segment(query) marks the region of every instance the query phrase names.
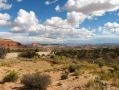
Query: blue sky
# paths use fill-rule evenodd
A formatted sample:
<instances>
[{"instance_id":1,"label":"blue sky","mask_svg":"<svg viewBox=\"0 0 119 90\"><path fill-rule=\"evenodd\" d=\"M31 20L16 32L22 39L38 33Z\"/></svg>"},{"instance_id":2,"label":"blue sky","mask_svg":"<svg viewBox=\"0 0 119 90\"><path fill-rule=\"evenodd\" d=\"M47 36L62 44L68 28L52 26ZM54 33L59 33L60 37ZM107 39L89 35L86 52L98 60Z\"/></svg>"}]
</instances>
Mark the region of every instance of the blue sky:
<instances>
[{"instance_id":1,"label":"blue sky","mask_svg":"<svg viewBox=\"0 0 119 90\"><path fill-rule=\"evenodd\" d=\"M0 0L0 38L7 38L15 40L24 43L38 42L43 43L96 43L119 43L119 1L117 0L65 0Z\"/></svg>"}]
</instances>

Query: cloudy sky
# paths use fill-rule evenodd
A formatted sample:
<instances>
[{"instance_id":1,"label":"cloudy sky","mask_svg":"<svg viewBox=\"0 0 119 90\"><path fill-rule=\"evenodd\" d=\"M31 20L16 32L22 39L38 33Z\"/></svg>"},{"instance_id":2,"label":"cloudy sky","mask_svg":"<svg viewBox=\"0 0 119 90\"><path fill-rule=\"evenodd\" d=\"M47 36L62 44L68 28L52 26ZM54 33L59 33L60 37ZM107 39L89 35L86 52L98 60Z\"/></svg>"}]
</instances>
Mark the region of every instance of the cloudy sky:
<instances>
[{"instance_id":1,"label":"cloudy sky","mask_svg":"<svg viewBox=\"0 0 119 90\"><path fill-rule=\"evenodd\" d=\"M43 43L74 43L78 44L83 43L95 43L93 44L102 43L119 43L119 0L0 0L0 38L7 38L15 40L24 43L38 42Z\"/></svg>"}]
</instances>

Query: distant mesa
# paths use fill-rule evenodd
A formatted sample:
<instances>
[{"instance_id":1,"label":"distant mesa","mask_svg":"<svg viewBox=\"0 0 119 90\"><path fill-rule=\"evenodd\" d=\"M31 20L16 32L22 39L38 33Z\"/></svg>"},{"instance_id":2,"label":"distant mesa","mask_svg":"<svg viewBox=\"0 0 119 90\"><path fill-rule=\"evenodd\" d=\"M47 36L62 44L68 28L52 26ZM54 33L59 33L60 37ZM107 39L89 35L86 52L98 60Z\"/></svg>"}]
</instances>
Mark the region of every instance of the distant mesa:
<instances>
[{"instance_id":1,"label":"distant mesa","mask_svg":"<svg viewBox=\"0 0 119 90\"><path fill-rule=\"evenodd\" d=\"M41 47L40 43L35 43L37 42L33 43L30 45L33 47Z\"/></svg>"},{"instance_id":2,"label":"distant mesa","mask_svg":"<svg viewBox=\"0 0 119 90\"><path fill-rule=\"evenodd\" d=\"M33 47L37 48L41 48L45 50L51 50L52 48L52 47L48 45L44 46L37 42L34 42L30 44L24 45L16 41L9 39L0 39L0 47L8 48L12 49L16 49L21 48L21 49L28 48L35 48Z\"/></svg>"},{"instance_id":3,"label":"distant mesa","mask_svg":"<svg viewBox=\"0 0 119 90\"><path fill-rule=\"evenodd\" d=\"M24 47L21 43L14 41L10 39L0 39L0 47L11 48L20 48Z\"/></svg>"}]
</instances>

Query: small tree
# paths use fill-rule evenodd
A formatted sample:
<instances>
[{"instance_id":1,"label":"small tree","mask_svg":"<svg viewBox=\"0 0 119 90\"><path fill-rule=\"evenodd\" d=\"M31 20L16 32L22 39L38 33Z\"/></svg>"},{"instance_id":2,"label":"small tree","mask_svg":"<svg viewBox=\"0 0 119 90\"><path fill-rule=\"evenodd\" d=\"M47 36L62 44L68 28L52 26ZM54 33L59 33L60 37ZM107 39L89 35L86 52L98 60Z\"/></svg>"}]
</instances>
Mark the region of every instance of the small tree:
<instances>
[{"instance_id":1,"label":"small tree","mask_svg":"<svg viewBox=\"0 0 119 90\"><path fill-rule=\"evenodd\" d=\"M6 49L2 47L0 47L0 58L3 58L1 59L5 58L5 57L7 53L7 49Z\"/></svg>"}]
</instances>

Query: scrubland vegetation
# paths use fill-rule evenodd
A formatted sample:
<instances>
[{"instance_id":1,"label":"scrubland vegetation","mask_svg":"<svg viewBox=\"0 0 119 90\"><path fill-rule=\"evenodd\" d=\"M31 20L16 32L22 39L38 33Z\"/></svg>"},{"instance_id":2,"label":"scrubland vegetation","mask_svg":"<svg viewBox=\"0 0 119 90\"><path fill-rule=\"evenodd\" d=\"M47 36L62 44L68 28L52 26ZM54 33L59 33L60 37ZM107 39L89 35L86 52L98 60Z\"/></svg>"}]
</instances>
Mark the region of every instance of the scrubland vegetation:
<instances>
[{"instance_id":1,"label":"scrubland vegetation","mask_svg":"<svg viewBox=\"0 0 119 90\"><path fill-rule=\"evenodd\" d=\"M19 56L19 57L28 58L39 57L39 55L37 53L37 49L30 49L32 50L29 49L25 51L20 53Z\"/></svg>"},{"instance_id":2,"label":"scrubland vegetation","mask_svg":"<svg viewBox=\"0 0 119 90\"><path fill-rule=\"evenodd\" d=\"M4 58L5 57L7 53L7 49L0 47L0 58Z\"/></svg>"},{"instance_id":3,"label":"scrubland vegetation","mask_svg":"<svg viewBox=\"0 0 119 90\"><path fill-rule=\"evenodd\" d=\"M4 48L0 48L0 59L1 57L0 65L0 69L4 71L3 75L0 74L1 80L4 83L0 85L2 85L7 82L8 84L12 82L16 85L12 87L19 87L15 89L9 89L12 90L27 90L31 89L36 90L119 90L119 48L109 48L89 49L75 49L77 48L69 49L65 48L58 50L57 49L52 52L48 55L39 55L37 52L39 51L36 49L29 49L24 51L20 51L18 58L12 60L8 60L4 59L6 54L7 54L7 50Z\"/></svg>"}]
</instances>

